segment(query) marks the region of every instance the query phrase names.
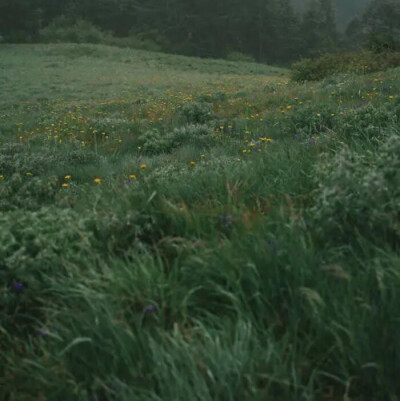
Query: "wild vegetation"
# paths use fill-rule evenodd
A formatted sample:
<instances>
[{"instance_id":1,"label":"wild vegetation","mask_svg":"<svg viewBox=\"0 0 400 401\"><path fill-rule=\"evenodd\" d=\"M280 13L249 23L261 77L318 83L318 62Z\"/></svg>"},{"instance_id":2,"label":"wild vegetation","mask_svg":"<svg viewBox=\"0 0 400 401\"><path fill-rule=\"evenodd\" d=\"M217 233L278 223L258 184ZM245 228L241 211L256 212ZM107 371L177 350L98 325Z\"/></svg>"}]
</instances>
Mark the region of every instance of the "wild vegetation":
<instances>
[{"instance_id":1,"label":"wild vegetation","mask_svg":"<svg viewBox=\"0 0 400 401\"><path fill-rule=\"evenodd\" d=\"M332 75L317 83L292 83L286 70L253 63L201 59L96 45L2 45L0 63L0 227L0 399L9 401L64 400L90 401L341 400L399 400L400 326L400 129L400 68L364 74Z\"/></svg>"},{"instance_id":2,"label":"wild vegetation","mask_svg":"<svg viewBox=\"0 0 400 401\"><path fill-rule=\"evenodd\" d=\"M223 58L240 61L254 60L271 64L286 65L305 57L318 57L329 52L357 51L363 48L374 51L385 49L393 50L400 49L400 3L396 0L248 0L244 1L224 0L215 1L207 0L108 0L0 0L0 41L15 43L49 42L96 43L204 57Z\"/></svg>"}]
</instances>

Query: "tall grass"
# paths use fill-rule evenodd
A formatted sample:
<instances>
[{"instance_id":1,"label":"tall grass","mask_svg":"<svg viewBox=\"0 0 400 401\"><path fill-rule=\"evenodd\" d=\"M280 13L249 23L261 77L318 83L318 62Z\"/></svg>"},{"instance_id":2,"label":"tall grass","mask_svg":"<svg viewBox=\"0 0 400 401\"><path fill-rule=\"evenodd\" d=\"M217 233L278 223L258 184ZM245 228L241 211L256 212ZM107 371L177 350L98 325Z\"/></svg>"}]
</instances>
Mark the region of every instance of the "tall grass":
<instances>
[{"instance_id":1,"label":"tall grass","mask_svg":"<svg viewBox=\"0 0 400 401\"><path fill-rule=\"evenodd\" d=\"M8 63L21 71L27 50L33 71L17 84L13 69L3 69L5 90L13 95L1 100L0 193L0 398L10 401L32 400L149 400L153 401L200 400L398 400L400 280L399 229L399 101L400 75L398 70L363 77L333 78L311 85L290 84L276 73L248 74L249 64L197 61L193 59L110 49L103 46L6 47ZM44 64L49 73L34 83L35 69ZM75 70L69 68L67 55L77 51ZM111 68L125 73L110 84ZM88 76L99 79L92 92ZM196 66L191 74L187 69L189 62ZM157 61L170 64L159 70ZM114 96L123 86L124 97ZM39 92L50 100L36 98Z\"/></svg>"}]
</instances>

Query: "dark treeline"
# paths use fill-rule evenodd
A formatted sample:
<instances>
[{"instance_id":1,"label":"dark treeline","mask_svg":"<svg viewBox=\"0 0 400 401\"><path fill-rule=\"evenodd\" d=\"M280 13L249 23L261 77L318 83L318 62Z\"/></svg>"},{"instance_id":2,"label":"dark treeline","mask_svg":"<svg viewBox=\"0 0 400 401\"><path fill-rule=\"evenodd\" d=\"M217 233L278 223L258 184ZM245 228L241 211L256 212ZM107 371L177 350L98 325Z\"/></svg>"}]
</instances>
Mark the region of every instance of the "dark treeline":
<instances>
[{"instance_id":1,"label":"dark treeline","mask_svg":"<svg viewBox=\"0 0 400 401\"><path fill-rule=\"evenodd\" d=\"M233 54L242 54L261 62L285 64L302 57L308 57L342 49L354 49L366 42L366 38L379 31L380 38L392 37L389 47L395 45L400 23L399 0L371 0L364 14L360 13L368 0L238 0L44 0L0 0L0 35L6 42L21 42L40 41L42 29L51 24L73 24L79 21L85 21L117 37L133 36L156 43L164 51L204 57L226 57ZM338 28L338 15L340 20L353 18L345 34ZM297 6L302 5L301 11Z\"/></svg>"}]
</instances>

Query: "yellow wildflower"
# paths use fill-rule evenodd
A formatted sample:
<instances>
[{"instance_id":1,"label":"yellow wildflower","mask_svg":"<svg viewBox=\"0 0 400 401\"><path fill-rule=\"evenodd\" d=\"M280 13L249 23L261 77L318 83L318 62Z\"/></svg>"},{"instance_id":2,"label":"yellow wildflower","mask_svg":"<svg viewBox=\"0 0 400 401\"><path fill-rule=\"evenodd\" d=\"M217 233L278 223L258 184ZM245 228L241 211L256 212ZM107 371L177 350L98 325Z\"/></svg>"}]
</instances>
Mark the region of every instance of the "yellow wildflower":
<instances>
[{"instance_id":1,"label":"yellow wildflower","mask_svg":"<svg viewBox=\"0 0 400 401\"><path fill-rule=\"evenodd\" d=\"M4 180L4 178L5 178L3 174L0 174L0 180Z\"/></svg>"},{"instance_id":2,"label":"yellow wildflower","mask_svg":"<svg viewBox=\"0 0 400 401\"><path fill-rule=\"evenodd\" d=\"M130 177L128 178L132 179L136 179L136 175L132 174L128 176Z\"/></svg>"},{"instance_id":3,"label":"yellow wildflower","mask_svg":"<svg viewBox=\"0 0 400 401\"><path fill-rule=\"evenodd\" d=\"M196 163L193 161L191 161L190 164L191 166L195 166Z\"/></svg>"},{"instance_id":4,"label":"yellow wildflower","mask_svg":"<svg viewBox=\"0 0 400 401\"><path fill-rule=\"evenodd\" d=\"M146 169L147 167L147 165L145 164L141 164L140 167L142 169Z\"/></svg>"},{"instance_id":5,"label":"yellow wildflower","mask_svg":"<svg viewBox=\"0 0 400 401\"><path fill-rule=\"evenodd\" d=\"M70 180L71 179L71 175L66 175L65 178L66 180Z\"/></svg>"},{"instance_id":6,"label":"yellow wildflower","mask_svg":"<svg viewBox=\"0 0 400 401\"><path fill-rule=\"evenodd\" d=\"M67 183L63 183L62 186L62 188L68 188L69 184Z\"/></svg>"},{"instance_id":7,"label":"yellow wildflower","mask_svg":"<svg viewBox=\"0 0 400 401\"><path fill-rule=\"evenodd\" d=\"M101 179L99 178L95 178L94 181L94 183L99 184L101 183Z\"/></svg>"}]
</instances>

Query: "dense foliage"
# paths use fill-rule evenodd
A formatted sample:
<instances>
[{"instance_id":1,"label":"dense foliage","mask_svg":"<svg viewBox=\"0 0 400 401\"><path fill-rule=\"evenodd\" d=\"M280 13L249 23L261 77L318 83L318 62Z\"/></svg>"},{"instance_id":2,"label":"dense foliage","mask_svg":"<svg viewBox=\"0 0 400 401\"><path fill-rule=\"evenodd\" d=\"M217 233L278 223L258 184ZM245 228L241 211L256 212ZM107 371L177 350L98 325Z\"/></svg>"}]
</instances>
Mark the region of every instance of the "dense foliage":
<instances>
[{"instance_id":1,"label":"dense foliage","mask_svg":"<svg viewBox=\"0 0 400 401\"><path fill-rule=\"evenodd\" d=\"M400 52L383 52L378 55L370 51L363 51L361 52L355 52L328 54L322 56L318 58L308 59L304 59L294 63L291 68L291 78L295 81L301 82L308 81L317 81L334 75L349 74L368 74L372 72L383 71L392 68L400 66Z\"/></svg>"},{"instance_id":2,"label":"dense foliage","mask_svg":"<svg viewBox=\"0 0 400 401\"><path fill-rule=\"evenodd\" d=\"M290 83L285 70L261 64L192 58L98 45L3 45L0 61L0 135L0 399L7 401L236 401L337 401L399 400L400 328L400 69L357 75L331 76L317 83Z\"/></svg>"},{"instance_id":3,"label":"dense foliage","mask_svg":"<svg viewBox=\"0 0 400 401\"><path fill-rule=\"evenodd\" d=\"M0 36L7 42L51 41L102 43L165 51L206 57L251 58L262 62L287 63L302 57L314 56L341 48L356 48L369 41L371 46L377 46L376 41L391 41L390 47L394 45L398 29L398 4L393 0L374 0L367 9L365 16L361 18L367 4L364 0L352 1L314 0L310 2L285 0L224 0L216 2L209 0L147 0L81 0L0 0ZM358 17L350 23L346 36L338 33L338 20L340 28L353 17Z\"/></svg>"}]
</instances>

